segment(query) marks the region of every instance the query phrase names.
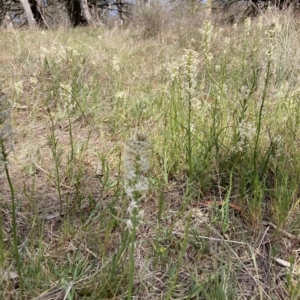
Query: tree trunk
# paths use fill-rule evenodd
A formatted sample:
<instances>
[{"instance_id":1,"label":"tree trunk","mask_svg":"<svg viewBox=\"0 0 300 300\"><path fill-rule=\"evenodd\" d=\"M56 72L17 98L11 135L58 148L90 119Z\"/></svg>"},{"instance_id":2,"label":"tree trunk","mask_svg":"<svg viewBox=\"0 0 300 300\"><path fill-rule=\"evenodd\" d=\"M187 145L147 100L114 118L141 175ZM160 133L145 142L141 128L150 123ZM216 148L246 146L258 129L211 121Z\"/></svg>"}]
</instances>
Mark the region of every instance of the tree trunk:
<instances>
[{"instance_id":1,"label":"tree trunk","mask_svg":"<svg viewBox=\"0 0 300 300\"><path fill-rule=\"evenodd\" d=\"M33 14L31 10L30 6L28 2L28 0L20 0L20 4L21 3L23 7L27 18L28 24L30 28L34 28L36 25L35 18L34 20Z\"/></svg>"},{"instance_id":2,"label":"tree trunk","mask_svg":"<svg viewBox=\"0 0 300 300\"><path fill-rule=\"evenodd\" d=\"M93 23L94 23L91 15L89 9L88 5L87 0L81 0L81 7L83 15L88 24L89 25L93 25Z\"/></svg>"},{"instance_id":3,"label":"tree trunk","mask_svg":"<svg viewBox=\"0 0 300 300\"><path fill-rule=\"evenodd\" d=\"M121 21L121 25L125 24L126 20L127 22L128 17L128 13L127 9L128 5L127 5L128 3L126 1L122 0L116 0L115 5L117 6L119 17Z\"/></svg>"}]
</instances>

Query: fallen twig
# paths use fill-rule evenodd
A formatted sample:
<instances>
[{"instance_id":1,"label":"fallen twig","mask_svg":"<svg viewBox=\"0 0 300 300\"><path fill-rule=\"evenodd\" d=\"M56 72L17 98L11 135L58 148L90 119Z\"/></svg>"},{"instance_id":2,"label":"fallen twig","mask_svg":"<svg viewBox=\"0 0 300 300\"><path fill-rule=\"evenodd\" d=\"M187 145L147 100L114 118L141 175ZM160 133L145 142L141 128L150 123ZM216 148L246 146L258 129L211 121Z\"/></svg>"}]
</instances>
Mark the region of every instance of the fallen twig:
<instances>
[{"instance_id":1,"label":"fallen twig","mask_svg":"<svg viewBox=\"0 0 300 300\"><path fill-rule=\"evenodd\" d=\"M276 226L276 225L272 223L267 221L263 221L263 225L270 226L274 229L276 230L286 237L293 240L300 241L300 234L296 235L294 235L290 233L285 230L278 228L278 226Z\"/></svg>"}]
</instances>

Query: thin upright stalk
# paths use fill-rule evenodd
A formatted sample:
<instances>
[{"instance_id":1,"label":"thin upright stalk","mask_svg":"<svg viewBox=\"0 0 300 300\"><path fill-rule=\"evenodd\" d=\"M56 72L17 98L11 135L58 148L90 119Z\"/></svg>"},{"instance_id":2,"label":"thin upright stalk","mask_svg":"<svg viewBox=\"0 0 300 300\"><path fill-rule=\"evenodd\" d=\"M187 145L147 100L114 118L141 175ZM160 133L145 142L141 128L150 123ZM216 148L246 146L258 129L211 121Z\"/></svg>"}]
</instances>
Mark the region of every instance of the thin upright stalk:
<instances>
[{"instance_id":1,"label":"thin upright stalk","mask_svg":"<svg viewBox=\"0 0 300 300\"><path fill-rule=\"evenodd\" d=\"M3 140L1 139L0 138L1 152L3 157L5 173L6 175L7 181L9 185L11 197L12 205L12 222L13 244L13 249L16 262L18 277L19 275L19 282L21 297L21 299L25 299L24 298L23 290L24 292L23 283L22 272L21 261L18 249L17 225L16 217L16 213L15 194L14 189L12 181L10 177L8 165L8 157Z\"/></svg>"},{"instance_id":2,"label":"thin upright stalk","mask_svg":"<svg viewBox=\"0 0 300 300\"><path fill-rule=\"evenodd\" d=\"M137 209L134 209L132 219L132 225L133 223L132 229L130 235L130 240L129 259L129 273L128 292L128 300L131 300L132 298L132 292L134 277L134 273L135 266L134 262L135 242L136 231L137 223Z\"/></svg>"}]
</instances>

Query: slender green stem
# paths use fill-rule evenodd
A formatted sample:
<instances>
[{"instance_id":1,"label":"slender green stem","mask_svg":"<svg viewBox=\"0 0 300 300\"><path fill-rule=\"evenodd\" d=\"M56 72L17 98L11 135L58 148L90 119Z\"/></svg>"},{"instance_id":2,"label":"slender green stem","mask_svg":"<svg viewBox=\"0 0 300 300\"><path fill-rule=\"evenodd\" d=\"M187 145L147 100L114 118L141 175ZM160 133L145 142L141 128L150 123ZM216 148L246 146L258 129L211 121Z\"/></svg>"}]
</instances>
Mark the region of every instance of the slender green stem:
<instances>
[{"instance_id":1,"label":"slender green stem","mask_svg":"<svg viewBox=\"0 0 300 300\"><path fill-rule=\"evenodd\" d=\"M134 276L134 270L135 266L134 261L135 243L135 239L137 222L137 209L134 209L132 219L132 230L130 236L130 251L129 256L130 254L129 261L129 274L128 293L128 300L131 300L132 298L132 292Z\"/></svg>"},{"instance_id":2,"label":"slender green stem","mask_svg":"<svg viewBox=\"0 0 300 300\"><path fill-rule=\"evenodd\" d=\"M230 179L229 188L226 194L222 208L222 220L223 224L222 225L222 229L223 233L226 233L228 231L229 227L229 202L232 190L232 184L233 170L231 170L230 175Z\"/></svg>"},{"instance_id":3,"label":"slender green stem","mask_svg":"<svg viewBox=\"0 0 300 300\"><path fill-rule=\"evenodd\" d=\"M191 128L191 124L192 104L192 96L190 92L188 94L188 110L187 129L187 156L189 172L189 175L191 179L193 171L192 156L192 145ZM191 78L189 78L189 89L193 88L192 87Z\"/></svg>"},{"instance_id":4,"label":"slender green stem","mask_svg":"<svg viewBox=\"0 0 300 300\"><path fill-rule=\"evenodd\" d=\"M70 162L73 162L74 160L74 141L73 136L72 125L70 115L69 109L67 113L68 115L68 122L69 128L70 144L71 148L70 157Z\"/></svg>"},{"instance_id":5,"label":"slender green stem","mask_svg":"<svg viewBox=\"0 0 300 300\"><path fill-rule=\"evenodd\" d=\"M12 205L12 223L13 243L13 247L15 259L16 261L17 271L19 278L19 282L21 297L21 299L25 299L24 298L23 290L24 292L23 284L22 271L21 261L18 249L17 225L16 218L16 214L15 195L14 188L9 174L8 163L8 155L6 154L5 147L3 140L0 139L1 148L1 152L3 156L4 165L6 177L9 185L11 195Z\"/></svg>"},{"instance_id":6,"label":"slender green stem","mask_svg":"<svg viewBox=\"0 0 300 300\"><path fill-rule=\"evenodd\" d=\"M61 186L61 182L60 177L59 168L61 161L61 152L60 154L57 147L58 143L58 142L55 136L55 130L53 118L50 111L48 111L51 123L51 133L49 139L52 146L51 148L55 165L55 176L58 193L60 205L60 214L62 214L62 203Z\"/></svg>"},{"instance_id":7,"label":"slender green stem","mask_svg":"<svg viewBox=\"0 0 300 300\"><path fill-rule=\"evenodd\" d=\"M258 149L260 136L262 124L262 120L263 114L264 105L267 94L267 89L270 77L271 63L272 62L271 59L269 59L267 65L266 77L265 80L263 93L258 118L258 122L257 127L255 144L254 151L254 170L256 174L257 172L257 167L258 153Z\"/></svg>"},{"instance_id":8,"label":"slender green stem","mask_svg":"<svg viewBox=\"0 0 300 300\"><path fill-rule=\"evenodd\" d=\"M185 233L183 238L182 247L182 248L179 254L178 261L174 275L170 279L170 283L167 294L164 299L168 300L171 299L172 295L172 293L176 284L179 274L179 272L183 263L183 261L184 255L188 245L188 236L190 228L191 215L190 217L189 215L187 224L185 228Z\"/></svg>"}]
</instances>

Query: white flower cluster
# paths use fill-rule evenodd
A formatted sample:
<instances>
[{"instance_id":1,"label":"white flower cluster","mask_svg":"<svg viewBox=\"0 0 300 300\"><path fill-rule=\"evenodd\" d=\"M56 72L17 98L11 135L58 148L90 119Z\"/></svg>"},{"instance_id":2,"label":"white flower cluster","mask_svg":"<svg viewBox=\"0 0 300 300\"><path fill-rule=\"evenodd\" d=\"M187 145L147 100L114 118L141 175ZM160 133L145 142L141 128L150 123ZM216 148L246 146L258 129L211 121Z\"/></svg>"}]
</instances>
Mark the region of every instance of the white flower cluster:
<instances>
[{"instance_id":1,"label":"white flower cluster","mask_svg":"<svg viewBox=\"0 0 300 300\"><path fill-rule=\"evenodd\" d=\"M32 85L36 85L38 82L38 80L36 76L31 76L29 80L29 81Z\"/></svg>"},{"instance_id":2,"label":"white flower cluster","mask_svg":"<svg viewBox=\"0 0 300 300\"><path fill-rule=\"evenodd\" d=\"M126 91L119 91L115 93L115 98L118 99L122 100L127 98L128 94L128 92Z\"/></svg>"},{"instance_id":3,"label":"white flower cluster","mask_svg":"<svg viewBox=\"0 0 300 300\"><path fill-rule=\"evenodd\" d=\"M127 195L131 201L127 210L131 219L135 214L138 219L143 217L143 212L138 210L138 206L140 201L144 198L149 188L149 184L148 180L145 176L150 167L149 162L150 147L150 143L148 142L147 137L141 134L137 134L137 136L131 140L126 143L126 151L124 159L124 175L125 191ZM127 219L126 224L127 227L130 231L132 228L132 221Z\"/></svg>"},{"instance_id":4,"label":"white flower cluster","mask_svg":"<svg viewBox=\"0 0 300 300\"><path fill-rule=\"evenodd\" d=\"M66 84L60 83L59 91L60 99L65 102L71 102L72 98L72 88L70 84L71 83Z\"/></svg>"},{"instance_id":5,"label":"white flower cluster","mask_svg":"<svg viewBox=\"0 0 300 300\"><path fill-rule=\"evenodd\" d=\"M181 69L184 80L184 85L185 89L191 97L190 98L194 95L196 86L197 84L196 80L198 73L198 63L199 65L198 53L190 49L186 50L185 49L185 53L183 56L181 60L182 61L181 65L182 67Z\"/></svg>"},{"instance_id":6,"label":"white flower cluster","mask_svg":"<svg viewBox=\"0 0 300 300\"><path fill-rule=\"evenodd\" d=\"M80 55L77 50L69 46L57 45L59 44L54 43L49 49L45 47L42 46L40 49L40 57L42 61L47 57L49 57L54 58L56 63L59 63L64 61L68 61L72 62L74 58L80 56Z\"/></svg>"},{"instance_id":7,"label":"white flower cluster","mask_svg":"<svg viewBox=\"0 0 300 300\"><path fill-rule=\"evenodd\" d=\"M75 49L70 46L64 46L59 44L55 41L51 41L47 39L46 33L43 30L41 33L45 41L48 45L46 47L42 46L40 48L40 58L42 62L43 62L45 58L52 58L57 63L68 61L72 62L74 58L80 57L80 53Z\"/></svg>"},{"instance_id":8,"label":"white flower cluster","mask_svg":"<svg viewBox=\"0 0 300 300\"><path fill-rule=\"evenodd\" d=\"M244 120L243 120L239 123L238 128L238 130L239 140L236 146L236 150L237 152L241 152L245 150L245 148L250 144L248 143L252 140L256 133L256 129L254 124L251 122L247 122Z\"/></svg>"},{"instance_id":9,"label":"white flower cluster","mask_svg":"<svg viewBox=\"0 0 300 300\"><path fill-rule=\"evenodd\" d=\"M15 81L14 88L14 89L17 95L19 96L23 94L23 83L21 79L20 81L16 82Z\"/></svg>"},{"instance_id":10,"label":"white flower cluster","mask_svg":"<svg viewBox=\"0 0 300 300\"><path fill-rule=\"evenodd\" d=\"M251 18L249 17L245 19L244 22L244 30L245 36L249 36L250 35L251 25Z\"/></svg>"},{"instance_id":11,"label":"white flower cluster","mask_svg":"<svg viewBox=\"0 0 300 300\"><path fill-rule=\"evenodd\" d=\"M8 163L7 162L7 158L10 152L13 151L13 142L12 140L13 134L11 126L11 105L8 100L6 95L4 93L0 92L0 161L5 163L4 164Z\"/></svg>"},{"instance_id":12,"label":"white flower cluster","mask_svg":"<svg viewBox=\"0 0 300 300\"><path fill-rule=\"evenodd\" d=\"M274 46L275 48L274 41L276 32L276 28L274 24L273 26L269 26L271 27L265 32L268 42L266 52L267 57L268 61L274 61Z\"/></svg>"},{"instance_id":13,"label":"white flower cluster","mask_svg":"<svg viewBox=\"0 0 300 300\"><path fill-rule=\"evenodd\" d=\"M192 101L194 97L197 83L198 67L199 61L197 52L191 49L185 49L185 53L177 63L168 66L168 70L170 74L171 83L173 84L175 83L180 89L182 99L183 98L187 98Z\"/></svg>"},{"instance_id":14,"label":"white flower cluster","mask_svg":"<svg viewBox=\"0 0 300 300\"><path fill-rule=\"evenodd\" d=\"M126 152L124 161L125 167L124 171L125 183L125 190L130 199L138 201L145 196L145 194L148 189L148 180L145 176L145 174L149 169L150 165L148 160L149 156L150 145L145 135L138 134L134 139L130 140L126 143Z\"/></svg>"},{"instance_id":15,"label":"white flower cluster","mask_svg":"<svg viewBox=\"0 0 300 300\"><path fill-rule=\"evenodd\" d=\"M112 60L112 67L113 69L117 74L120 70L120 62L118 58L116 57L118 56L114 56Z\"/></svg>"},{"instance_id":16,"label":"white flower cluster","mask_svg":"<svg viewBox=\"0 0 300 300\"><path fill-rule=\"evenodd\" d=\"M204 37L204 54L206 65L209 66L211 65L211 62L213 58L213 56L210 51L211 47L211 40L212 36L213 26L209 20L206 20L205 23L204 30L202 30Z\"/></svg>"},{"instance_id":17,"label":"white flower cluster","mask_svg":"<svg viewBox=\"0 0 300 300\"><path fill-rule=\"evenodd\" d=\"M62 102L64 111L71 111L74 109L75 105L72 100L72 87L70 83L66 84L60 83L59 92L60 99Z\"/></svg>"}]
</instances>

